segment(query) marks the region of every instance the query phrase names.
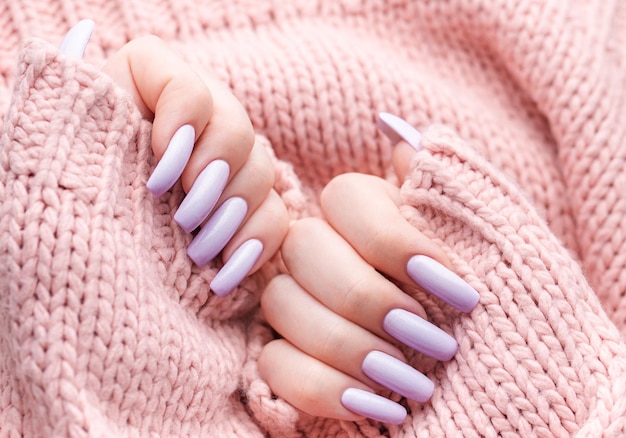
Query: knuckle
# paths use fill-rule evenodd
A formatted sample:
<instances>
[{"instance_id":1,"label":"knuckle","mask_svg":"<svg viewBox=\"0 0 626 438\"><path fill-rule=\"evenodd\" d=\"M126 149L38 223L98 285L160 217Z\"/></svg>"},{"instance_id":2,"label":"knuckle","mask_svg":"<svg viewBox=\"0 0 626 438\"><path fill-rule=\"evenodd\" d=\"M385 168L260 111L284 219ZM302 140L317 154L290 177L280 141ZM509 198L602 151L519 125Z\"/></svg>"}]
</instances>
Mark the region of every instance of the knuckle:
<instances>
[{"instance_id":1,"label":"knuckle","mask_svg":"<svg viewBox=\"0 0 626 438\"><path fill-rule=\"evenodd\" d=\"M149 34L141 36L130 41L124 46L124 49L130 51L140 50L144 50L148 47L157 47L165 45L165 44L161 38L153 34Z\"/></svg>"},{"instance_id":2,"label":"knuckle","mask_svg":"<svg viewBox=\"0 0 626 438\"><path fill-rule=\"evenodd\" d=\"M358 176L354 173L346 173L336 176L330 180L323 189L320 196L320 202L323 207L327 206L344 193L351 191L351 187L357 182Z\"/></svg>"},{"instance_id":3,"label":"knuckle","mask_svg":"<svg viewBox=\"0 0 626 438\"><path fill-rule=\"evenodd\" d=\"M260 303L263 311L266 317L271 317L272 310L280 307L281 295L281 291L285 290L290 278L288 274L281 274L271 279L266 286L261 295Z\"/></svg>"},{"instance_id":4,"label":"knuckle","mask_svg":"<svg viewBox=\"0 0 626 438\"><path fill-rule=\"evenodd\" d=\"M298 407L308 412L310 409L319 404L320 400L326 399L326 391L324 391L324 377L320 367L312 366L308 366L301 371L301 382L295 395L293 403Z\"/></svg>"},{"instance_id":5,"label":"knuckle","mask_svg":"<svg viewBox=\"0 0 626 438\"><path fill-rule=\"evenodd\" d=\"M388 246L399 237L395 235L395 231L391 227L382 225L378 227L370 229L368 233L360 237L360 242L356 244L359 248L359 251L365 260L371 263L378 264L378 262L381 257L385 258L385 250Z\"/></svg>"},{"instance_id":6,"label":"knuckle","mask_svg":"<svg viewBox=\"0 0 626 438\"><path fill-rule=\"evenodd\" d=\"M284 255L295 254L303 247L307 240L315 236L319 227L323 226L323 220L316 218L303 218L292 223L288 230L282 246L283 253Z\"/></svg>"},{"instance_id":7,"label":"knuckle","mask_svg":"<svg viewBox=\"0 0 626 438\"><path fill-rule=\"evenodd\" d=\"M263 347L258 360L258 366L259 372L262 377L267 380L271 374L272 366L272 358L276 356L279 352L281 345L282 340L273 340L268 343ZM267 382L272 386L271 382Z\"/></svg>"},{"instance_id":8,"label":"knuckle","mask_svg":"<svg viewBox=\"0 0 626 438\"><path fill-rule=\"evenodd\" d=\"M372 284L378 283L368 275L362 275L352 278L345 288L343 298L337 303L337 312L350 320L353 316L361 314L361 311L370 298L371 288Z\"/></svg>"},{"instance_id":9,"label":"knuckle","mask_svg":"<svg viewBox=\"0 0 626 438\"><path fill-rule=\"evenodd\" d=\"M329 363L336 359L338 352L345 351L347 342L349 342L348 336L346 336L345 324L338 320L325 328L326 331L325 336L318 337L317 345L315 345L316 357L324 362Z\"/></svg>"},{"instance_id":10,"label":"knuckle","mask_svg":"<svg viewBox=\"0 0 626 438\"><path fill-rule=\"evenodd\" d=\"M260 190L262 189L264 193L269 192L273 185L274 181L274 168L268 160L261 156L254 156L246 162L245 171L249 181L253 181L255 186Z\"/></svg>"}]
</instances>

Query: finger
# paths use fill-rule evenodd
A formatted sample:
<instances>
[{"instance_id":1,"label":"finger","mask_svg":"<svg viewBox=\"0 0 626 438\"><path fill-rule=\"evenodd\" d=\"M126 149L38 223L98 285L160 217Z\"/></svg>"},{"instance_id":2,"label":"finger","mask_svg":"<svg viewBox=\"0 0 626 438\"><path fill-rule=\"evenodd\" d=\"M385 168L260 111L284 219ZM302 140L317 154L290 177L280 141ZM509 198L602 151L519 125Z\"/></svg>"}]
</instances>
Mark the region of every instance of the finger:
<instances>
[{"instance_id":1,"label":"finger","mask_svg":"<svg viewBox=\"0 0 626 438\"><path fill-rule=\"evenodd\" d=\"M252 274L267 262L277 251L287 232L289 221L288 213L282 201L276 192L272 189L266 199L237 233L233 237L222 252L222 257L225 264L211 281L210 288L218 296L225 296L241 283L245 277Z\"/></svg>"},{"instance_id":2,"label":"finger","mask_svg":"<svg viewBox=\"0 0 626 438\"><path fill-rule=\"evenodd\" d=\"M274 167L264 147L259 143L255 143L243 167L232 177L229 166L224 160L214 160L201 172L175 214L174 219L185 231L190 232L199 226L206 219L216 206L218 207L230 198L239 197L245 201L246 209L246 218L255 210L266 197L274 183Z\"/></svg>"},{"instance_id":3,"label":"finger","mask_svg":"<svg viewBox=\"0 0 626 438\"><path fill-rule=\"evenodd\" d=\"M379 421L392 424L400 424L406 418L406 410L398 404L375 394L371 389L357 380L348 376L299 350L285 340L276 340L265 346L259 359L259 370L261 375L268 383L274 393L302 411L314 416L353 421L359 420L366 416Z\"/></svg>"},{"instance_id":4,"label":"finger","mask_svg":"<svg viewBox=\"0 0 626 438\"><path fill-rule=\"evenodd\" d=\"M238 174L233 179L222 195L215 210L204 224L188 248L187 253L198 266L204 266L212 260L221 252L238 230L255 212L261 203L266 200L273 181L273 167L262 147L256 146L251 153L250 158ZM185 199L175 215L175 219L189 232L192 228L187 220L187 213L181 214L181 210L194 212L198 204L200 209L208 202L202 193L198 194L194 188Z\"/></svg>"},{"instance_id":5,"label":"finger","mask_svg":"<svg viewBox=\"0 0 626 438\"><path fill-rule=\"evenodd\" d=\"M399 181L403 182L406 178L410 170L412 161L416 153L415 149L404 141L400 141L394 148L392 152L392 160L395 173Z\"/></svg>"},{"instance_id":6,"label":"finger","mask_svg":"<svg viewBox=\"0 0 626 438\"><path fill-rule=\"evenodd\" d=\"M321 199L322 208L325 216L332 227L373 267L406 284L416 284L458 309L467 312L474 308L478 301L478 293L470 286L450 270L451 265L447 256L434 242L427 238L401 216L398 206L399 202L399 189L386 181L373 176L361 174L343 174L333 179L324 189Z\"/></svg>"},{"instance_id":7,"label":"finger","mask_svg":"<svg viewBox=\"0 0 626 438\"><path fill-rule=\"evenodd\" d=\"M444 331L425 321L423 307L384 277L358 255L353 248L324 221L317 219L303 219L292 225L282 246L282 256L288 270L301 287L334 312L384 339L390 340L394 338L407 345L439 360L449 360L457 350L457 342Z\"/></svg>"},{"instance_id":8,"label":"finger","mask_svg":"<svg viewBox=\"0 0 626 438\"><path fill-rule=\"evenodd\" d=\"M390 140L395 146L393 153L393 163L396 174L399 180L403 181L408 173L412 159L416 151L422 150L420 132L404 120L394 115L384 112L379 114L377 122L379 128Z\"/></svg>"},{"instance_id":9,"label":"finger","mask_svg":"<svg viewBox=\"0 0 626 438\"><path fill-rule=\"evenodd\" d=\"M228 163L231 175L235 173L246 159L253 142L253 130L245 111L224 85L210 76L201 79L189 65L184 62L157 37L147 36L132 41L126 45L108 61L103 70L131 94L144 117L148 119L154 117L152 133L152 148L159 162L147 186L158 196L167 191L182 174L183 189L187 192L198 175L212 160L222 158Z\"/></svg>"},{"instance_id":10,"label":"finger","mask_svg":"<svg viewBox=\"0 0 626 438\"><path fill-rule=\"evenodd\" d=\"M263 292L261 303L264 314L269 324L279 333L300 350L334 368L361 381L370 387L375 388L385 387L413 400L423 402L429 399L435 387L430 380L418 371L407 365L405 359L400 350L366 330L331 311L301 288L289 275L274 277Z\"/></svg>"}]
</instances>

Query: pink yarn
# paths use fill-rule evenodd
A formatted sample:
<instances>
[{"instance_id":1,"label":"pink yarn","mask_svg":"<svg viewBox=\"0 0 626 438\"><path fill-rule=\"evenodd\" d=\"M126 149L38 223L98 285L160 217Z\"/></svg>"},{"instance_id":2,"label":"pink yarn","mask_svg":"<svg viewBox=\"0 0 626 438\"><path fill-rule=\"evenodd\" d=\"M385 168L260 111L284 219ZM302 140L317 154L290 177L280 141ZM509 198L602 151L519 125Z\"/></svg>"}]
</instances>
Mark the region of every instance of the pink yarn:
<instances>
[{"instance_id":1,"label":"pink yarn","mask_svg":"<svg viewBox=\"0 0 626 438\"><path fill-rule=\"evenodd\" d=\"M0 102L7 110L0 146L0 436L274 436L278 437L417 436L620 436L626 434L626 129L626 3L492 0L411 1L341 0L330 2L259 0L215 1L5 1L0 2ZM402 400L411 413L403 426L385 428L372 421L353 423L308 417L273 395L256 371L256 358L271 335L258 310L258 297L266 281L282 269L276 259L224 300L211 296L208 286L220 264L198 270L184 254L190 238L172 222L172 213L182 198L181 186L155 201L144 186L154 163L149 147L150 124L142 120L129 98L94 67L131 38L147 33L160 35L200 71L211 70L228 83L246 107L264 145L275 155L276 186L294 219L317 213L316 193L336 174L352 170L389 177L391 146L376 130L375 115L382 110L401 115L424 131L424 151L418 153L402 189L404 216L445 248L460 274L482 294L479 306L469 315L461 315L424 293L415 292L433 321L455 336L460 349L453 361L441 365L405 350L412 363L436 382L433 400L422 405ZM80 18L96 19L96 29L83 62L57 56L56 45L66 30Z\"/></svg>"}]
</instances>

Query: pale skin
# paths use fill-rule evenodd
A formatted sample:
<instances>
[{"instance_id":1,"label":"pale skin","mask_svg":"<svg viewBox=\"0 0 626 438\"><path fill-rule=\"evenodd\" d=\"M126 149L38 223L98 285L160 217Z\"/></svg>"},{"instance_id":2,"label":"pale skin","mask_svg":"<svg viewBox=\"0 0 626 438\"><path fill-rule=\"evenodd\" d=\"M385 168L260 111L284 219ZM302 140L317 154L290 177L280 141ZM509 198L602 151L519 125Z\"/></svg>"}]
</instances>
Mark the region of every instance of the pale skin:
<instances>
[{"instance_id":1,"label":"pale skin","mask_svg":"<svg viewBox=\"0 0 626 438\"><path fill-rule=\"evenodd\" d=\"M339 400L346 387L381 393L383 387L364 375L360 365L368 352L378 350L406 362L397 343L383 329L382 320L390 309L401 308L426 318L423 307L387 277L397 280L398 284L415 285L406 272L407 259L416 254L424 254L450 268L450 261L442 250L399 215L399 188L377 177L361 174L344 174L333 179L322 192L320 200L324 219L303 219L289 226L286 208L273 188L274 168L265 150L254 142L254 131L244 108L225 85L210 75L201 78L157 37L143 37L127 44L111 57L102 70L130 93L145 118L153 121L152 146L155 156L160 158L174 132L182 125L192 124L196 134L194 151L181 177L183 189L187 192L205 166L217 158L227 161L232 171L227 185L216 206L233 196L243 197L250 205L244 222L221 253L225 262L242 243L251 238L261 239L264 250L250 272L255 272L280 249L289 273L272 279L263 293L261 303L266 320L283 337L266 345L259 360L259 371L274 393L309 415L357 421L363 417L345 408ZM394 148L394 167L400 181L404 179L414 150L404 142Z\"/></svg>"},{"instance_id":2,"label":"pale skin","mask_svg":"<svg viewBox=\"0 0 626 438\"><path fill-rule=\"evenodd\" d=\"M322 192L321 199L324 219L304 219L291 226L281 250L289 274L274 278L267 287L262 297L262 307L267 320L284 338L270 342L263 351L259 361L260 372L275 393L310 415L348 420L358 420L364 418L346 409L340 402L342 391L351 387L380 393L382 387L363 374L360 366L366 354L373 350L382 351L401 360L407 361L396 343L383 329L382 319L392 308L401 308L426 318L423 307L387 278L382 273L402 283L415 285L403 269L412 254L425 254L450 267L450 262L442 250L406 221L399 213L399 188L377 177L355 173L341 175L332 180ZM394 153L395 169L400 177L404 178L411 155L415 153L407 144L397 145Z\"/></svg>"},{"instance_id":3,"label":"pale skin","mask_svg":"<svg viewBox=\"0 0 626 438\"><path fill-rule=\"evenodd\" d=\"M201 171L214 160L221 159L228 163L231 170L229 180L215 207L216 210L225 200L237 196L246 200L248 207L246 216L241 226L222 251L224 263L242 243L252 238L262 240L263 252L252 268L250 274L256 271L276 253L287 231L288 225L288 215L283 203L272 187L274 182L274 170L268 154L255 140L254 130L244 108L227 87L212 75L200 76L161 40L154 36L145 36L129 42L113 55L103 67L103 71L131 95L145 119L153 120L152 137L152 149L157 158L161 158L176 129L187 124L193 125L195 132L195 145L191 156L181 176L183 191L188 192Z\"/></svg>"}]
</instances>

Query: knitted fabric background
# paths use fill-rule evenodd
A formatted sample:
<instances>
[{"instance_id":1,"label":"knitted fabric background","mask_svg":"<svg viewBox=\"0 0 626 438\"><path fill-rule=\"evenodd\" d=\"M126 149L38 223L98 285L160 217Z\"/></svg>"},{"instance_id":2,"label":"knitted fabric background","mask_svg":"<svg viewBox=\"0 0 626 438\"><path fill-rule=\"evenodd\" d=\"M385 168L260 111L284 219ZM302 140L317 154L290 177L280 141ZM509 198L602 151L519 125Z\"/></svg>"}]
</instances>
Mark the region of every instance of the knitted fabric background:
<instances>
[{"instance_id":1,"label":"knitted fabric background","mask_svg":"<svg viewBox=\"0 0 626 438\"><path fill-rule=\"evenodd\" d=\"M0 436L395 436L618 436L626 434L626 101L626 4L618 1L512 0L343 0L331 2L298 0L142 1L5 1L0 2L0 103L6 110L0 149ZM127 96L98 71L98 66L129 39L148 33L159 35L200 71L215 71L244 103L261 141L276 154L276 186L294 219L317 212L316 194L334 175L351 170L389 177L391 146L376 130L375 117L382 110L401 115L424 132L424 150L416 156L402 190L404 216L445 248L459 273L481 293L481 302L471 314L463 316L423 293L414 291L432 321L457 338L460 352L445 365L404 350L413 365L435 381L435 395L427 404L397 399L410 411L404 425L385 427L369 420L356 423L312 418L274 397L256 371L256 357L272 335L258 312L258 297L267 279L281 268L275 260L224 300L211 296L208 286L220 264L198 270L183 253L190 240L171 220L183 194L180 186L156 201L144 187L154 163L148 146L150 123L143 121ZM94 18L97 26L83 62L57 56L56 48L66 30L81 18Z\"/></svg>"}]
</instances>

